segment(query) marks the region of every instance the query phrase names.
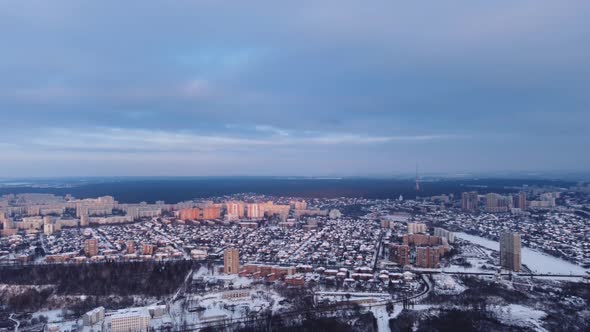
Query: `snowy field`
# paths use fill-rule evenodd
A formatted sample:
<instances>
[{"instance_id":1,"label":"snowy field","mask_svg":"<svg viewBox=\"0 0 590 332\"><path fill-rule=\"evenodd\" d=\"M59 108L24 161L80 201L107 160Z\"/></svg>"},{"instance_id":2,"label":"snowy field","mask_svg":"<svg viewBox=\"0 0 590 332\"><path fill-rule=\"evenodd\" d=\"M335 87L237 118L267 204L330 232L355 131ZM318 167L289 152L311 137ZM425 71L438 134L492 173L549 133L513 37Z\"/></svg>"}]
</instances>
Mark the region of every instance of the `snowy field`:
<instances>
[{"instance_id":1,"label":"snowy field","mask_svg":"<svg viewBox=\"0 0 590 332\"><path fill-rule=\"evenodd\" d=\"M542 322L541 320L547 316L545 312L528 307L516 304L511 304L507 306L497 306L493 310L499 320L503 323L508 325L531 328L536 331L548 331L542 327Z\"/></svg>"},{"instance_id":2,"label":"snowy field","mask_svg":"<svg viewBox=\"0 0 590 332\"><path fill-rule=\"evenodd\" d=\"M523 247L522 250L522 263L531 269L534 273L559 274L584 274L587 270L579 266L559 258L553 257L544 253ZM486 248L498 251L499 249L499 242L494 241L481 237L459 232L455 233L456 237L482 246Z\"/></svg>"},{"instance_id":3,"label":"snowy field","mask_svg":"<svg viewBox=\"0 0 590 332\"><path fill-rule=\"evenodd\" d=\"M435 286L434 291L436 294L447 295L454 295L459 294L465 291L467 289L463 285L452 276L444 274L437 275L433 275L435 282Z\"/></svg>"},{"instance_id":4,"label":"snowy field","mask_svg":"<svg viewBox=\"0 0 590 332\"><path fill-rule=\"evenodd\" d=\"M229 322L244 319L263 311L268 310L275 313L286 308L280 302L285 299L275 292L261 287L242 289L246 294L237 298L224 298L224 294L232 292L227 290L200 296L190 295L184 300L172 303L170 307L170 312L173 322L178 325L182 325L186 324L189 326L199 324L207 325L206 322ZM191 309L201 308L195 312Z\"/></svg>"}]
</instances>

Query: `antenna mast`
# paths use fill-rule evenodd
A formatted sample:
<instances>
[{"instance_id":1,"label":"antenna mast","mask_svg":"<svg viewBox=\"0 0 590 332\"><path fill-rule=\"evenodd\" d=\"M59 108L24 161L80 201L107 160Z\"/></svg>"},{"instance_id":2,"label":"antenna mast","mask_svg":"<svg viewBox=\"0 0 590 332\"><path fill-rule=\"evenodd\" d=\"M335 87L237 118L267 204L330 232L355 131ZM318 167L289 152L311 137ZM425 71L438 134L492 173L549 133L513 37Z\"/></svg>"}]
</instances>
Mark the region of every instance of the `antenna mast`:
<instances>
[{"instance_id":1,"label":"antenna mast","mask_svg":"<svg viewBox=\"0 0 590 332\"><path fill-rule=\"evenodd\" d=\"M417 192L420 191L420 182L418 170L418 164L416 164L416 173L415 188Z\"/></svg>"}]
</instances>

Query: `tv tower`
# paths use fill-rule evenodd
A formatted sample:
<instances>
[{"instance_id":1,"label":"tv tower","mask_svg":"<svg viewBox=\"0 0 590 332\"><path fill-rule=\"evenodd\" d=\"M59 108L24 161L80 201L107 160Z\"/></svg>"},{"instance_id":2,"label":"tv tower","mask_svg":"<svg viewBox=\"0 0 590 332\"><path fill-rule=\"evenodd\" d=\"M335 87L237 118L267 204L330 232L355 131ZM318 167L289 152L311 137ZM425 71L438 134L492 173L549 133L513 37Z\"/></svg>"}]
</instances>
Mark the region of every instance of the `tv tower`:
<instances>
[{"instance_id":1,"label":"tv tower","mask_svg":"<svg viewBox=\"0 0 590 332\"><path fill-rule=\"evenodd\" d=\"M420 191L420 182L418 170L418 164L416 164L416 175L415 184L415 188L417 192Z\"/></svg>"}]
</instances>

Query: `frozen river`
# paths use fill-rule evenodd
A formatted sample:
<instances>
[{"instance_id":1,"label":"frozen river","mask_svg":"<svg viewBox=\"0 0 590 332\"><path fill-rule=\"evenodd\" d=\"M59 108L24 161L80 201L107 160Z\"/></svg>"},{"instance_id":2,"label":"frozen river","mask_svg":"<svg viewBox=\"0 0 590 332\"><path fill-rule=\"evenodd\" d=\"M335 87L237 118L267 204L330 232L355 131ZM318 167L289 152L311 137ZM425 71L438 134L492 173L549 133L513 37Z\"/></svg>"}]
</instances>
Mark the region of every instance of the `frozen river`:
<instances>
[{"instance_id":1,"label":"frozen river","mask_svg":"<svg viewBox=\"0 0 590 332\"><path fill-rule=\"evenodd\" d=\"M554 257L541 252L524 247L522 247L522 262L534 272L538 273L569 274L584 274L587 270L582 267L559 258ZM460 232L456 233L456 237L482 246L489 249L499 251L499 242L498 242L481 237Z\"/></svg>"}]
</instances>

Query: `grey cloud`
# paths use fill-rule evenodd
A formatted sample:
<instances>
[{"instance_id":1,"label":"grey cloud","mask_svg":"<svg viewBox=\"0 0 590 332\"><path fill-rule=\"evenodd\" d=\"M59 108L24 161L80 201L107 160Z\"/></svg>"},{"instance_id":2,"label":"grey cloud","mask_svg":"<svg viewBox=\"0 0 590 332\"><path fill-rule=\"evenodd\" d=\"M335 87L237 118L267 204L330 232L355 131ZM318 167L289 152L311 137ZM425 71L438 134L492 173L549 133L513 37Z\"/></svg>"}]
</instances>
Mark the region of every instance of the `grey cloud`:
<instances>
[{"instance_id":1,"label":"grey cloud","mask_svg":"<svg viewBox=\"0 0 590 332\"><path fill-rule=\"evenodd\" d=\"M320 150L317 168L335 167L331 160L347 161L345 151L400 166L399 158L412 167L416 161L449 157L449 161L435 163L450 169L470 163L481 152L472 146L485 146L493 160L491 168L514 164L513 155L506 153L507 137L522 137L520 149L530 154L529 167L542 158L538 146L560 146L572 142L551 167L568 167L577 161L576 147L588 142L583 125L588 119L590 74L587 18L590 13L589 1L471 1L424 3L407 3L377 0L369 3L344 0L282 2L270 1L227 2L211 1L10 1L0 4L2 52L0 56L0 111L6 128L0 135L1 149L48 134L49 144L42 148L39 139L34 147L53 151L70 148L72 159L79 158L86 147L108 158L110 153L182 151L185 145L209 145L211 149L233 145L249 151L271 168L286 165L272 162L272 157L282 151ZM78 140L69 143L63 134L45 133L47 127L64 127ZM104 135L102 146L81 134ZM243 162L245 173L257 168L250 163ZM261 146L272 146L273 154L265 154ZM354 169L362 169L361 161L353 161ZM120 128L122 132L111 132L103 128ZM153 142L159 134L164 142ZM366 161L367 170L376 167Z\"/></svg>"}]
</instances>

